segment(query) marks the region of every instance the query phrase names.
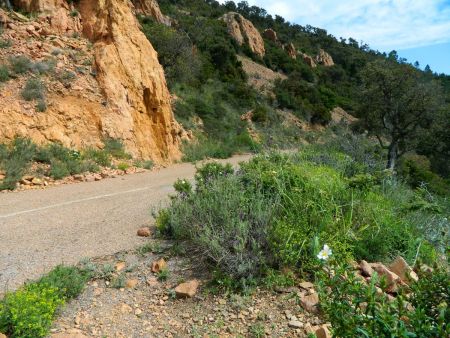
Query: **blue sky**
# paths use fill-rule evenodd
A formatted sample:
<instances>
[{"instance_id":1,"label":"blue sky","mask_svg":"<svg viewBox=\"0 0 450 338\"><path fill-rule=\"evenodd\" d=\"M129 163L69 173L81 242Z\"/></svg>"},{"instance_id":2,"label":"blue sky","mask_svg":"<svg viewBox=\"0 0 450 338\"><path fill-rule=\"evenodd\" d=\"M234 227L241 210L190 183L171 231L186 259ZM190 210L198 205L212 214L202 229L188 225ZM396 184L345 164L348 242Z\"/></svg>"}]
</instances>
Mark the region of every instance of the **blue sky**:
<instances>
[{"instance_id":1,"label":"blue sky","mask_svg":"<svg viewBox=\"0 0 450 338\"><path fill-rule=\"evenodd\" d=\"M401 57L407 58L410 62L419 61L422 68L428 63L433 71L450 74L450 0L277 0L247 0L250 5L256 5L265 9L271 14L279 14L289 21L304 25L308 24L325 29L336 37L352 37L357 40L369 44L371 48L388 52L395 49Z\"/></svg>"}]
</instances>

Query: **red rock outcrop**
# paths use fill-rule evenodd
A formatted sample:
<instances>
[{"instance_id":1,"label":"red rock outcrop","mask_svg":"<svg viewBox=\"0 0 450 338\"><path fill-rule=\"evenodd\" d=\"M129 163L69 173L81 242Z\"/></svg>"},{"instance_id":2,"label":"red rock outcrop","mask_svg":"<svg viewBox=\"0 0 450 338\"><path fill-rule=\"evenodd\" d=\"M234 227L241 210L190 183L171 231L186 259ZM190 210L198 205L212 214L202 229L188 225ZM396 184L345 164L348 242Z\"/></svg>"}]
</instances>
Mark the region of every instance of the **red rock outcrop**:
<instances>
[{"instance_id":1,"label":"red rock outcrop","mask_svg":"<svg viewBox=\"0 0 450 338\"><path fill-rule=\"evenodd\" d=\"M330 54L329 54L325 51L322 49L320 49L318 54L316 57L316 62L325 66L333 66L334 64L334 62Z\"/></svg>"},{"instance_id":2,"label":"red rock outcrop","mask_svg":"<svg viewBox=\"0 0 450 338\"><path fill-rule=\"evenodd\" d=\"M297 57L297 52L293 43L290 43L285 46L285 49L287 53L292 59L296 59Z\"/></svg>"},{"instance_id":3,"label":"red rock outcrop","mask_svg":"<svg viewBox=\"0 0 450 338\"><path fill-rule=\"evenodd\" d=\"M229 12L222 16L220 19L224 21L227 25L228 31L232 37L236 40L239 45L247 44L252 52L261 57L265 56L265 51L264 42L258 30L254 26L251 21L248 20L241 15L237 13L233 12Z\"/></svg>"},{"instance_id":4,"label":"red rock outcrop","mask_svg":"<svg viewBox=\"0 0 450 338\"><path fill-rule=\"evenodd\" d=\"M157 1L155 0L132 0L132 2L135 8L136 13L144 15L153 17L157 22L170 26L171 24L171 20L168 16L163 15L161 11Z\"/></svg>"},{"instance_id":5,"label":"red rock outcrop","mask_svg":"<svg viewBox=\"0 0 450 338\"><path fill-rule=\"evenodd\" d=\"M304 53L300 53L301 57L302 55L303 60L306 64L312 68L316 68L317 66L316 62L314 61L313 57L309 56L309 55Z\"/></svg>"},{"instance_id":6,"label":"red rock outcrop","mask_svg":"<svg viewBox=\"0 0 450 338\"><path fill-rule=\"evenodd\" d=\"M270 29L265 29L263 33L264 37L271 41L275 43L276 43L280 42L278 40L277 34L273 29L269 28Z\"/></svg>"}]
</instances>

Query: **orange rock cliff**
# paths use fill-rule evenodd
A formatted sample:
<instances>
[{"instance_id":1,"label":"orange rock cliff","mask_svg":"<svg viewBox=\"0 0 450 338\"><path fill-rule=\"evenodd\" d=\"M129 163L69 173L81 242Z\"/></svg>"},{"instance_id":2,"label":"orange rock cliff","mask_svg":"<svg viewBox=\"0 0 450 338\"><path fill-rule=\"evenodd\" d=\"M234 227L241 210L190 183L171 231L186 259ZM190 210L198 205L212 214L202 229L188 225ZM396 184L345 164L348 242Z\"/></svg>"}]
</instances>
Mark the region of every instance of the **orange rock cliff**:
<instances>
[{"instance_id":1,"label":"orange rock cliff","mask_svg":"<svg viewBox=\"0 0 450 338\"><path fill-rule=\"evenodd\" d=\"M170 103L170 94L165 81L164 72L158 61L156 52L140 29L135 13L141 11L146 14L157 15L156 20L168 24L167 18L162 15L155 0L80 0L74 5L65 0L15 0L13 5L26 11L39 13L38 19L32 21L22 20L2 14L4 30L2 38L13 41L10 48L0 50L1 61L24 55L34 63L56 62L55 73L60 74L75 74L71 81L56 81L52 76L42 77L47 89L46 97L47 109L43 112L38 112L33 103L24 101L20 94L29 79L38 76L33 72L29 72L5 83L0 88L0 141L10 140L16 136L29 137L38 143L59 142L68 147L81 148L88 146L101 146L105 136L121 139L130 153L135 156L153 160L158 163L170 162L180 157L180 141L183 135L183 130L174 118Z\"/></svg>"}]
</instances>

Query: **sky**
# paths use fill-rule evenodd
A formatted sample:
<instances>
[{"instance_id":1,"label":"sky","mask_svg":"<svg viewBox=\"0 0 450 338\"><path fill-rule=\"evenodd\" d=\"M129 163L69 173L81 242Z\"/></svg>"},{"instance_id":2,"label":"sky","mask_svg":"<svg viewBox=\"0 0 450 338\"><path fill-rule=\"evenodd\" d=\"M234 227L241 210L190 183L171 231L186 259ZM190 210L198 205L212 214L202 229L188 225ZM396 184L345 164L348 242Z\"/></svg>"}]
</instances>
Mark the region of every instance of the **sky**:
<instances>
[{"instance_id":1,"label":"sky","mask_svg":"<svg viewBox=\"0 0 450 338\"><path fill-rule=\"evenodd\" d=\"M399 56L406 58L412 63L418 61L422 68L428 64L434 72L450 74L450 0L246 0L250 5L254 5L264 8L272 15L277 14L291 22L303 25L309 24L313 26L326 29L329 33L338 38L342 37L346 38L350 37L368 44L373 49L385 52L396 50Z\"/></svg>"}]
</instances>

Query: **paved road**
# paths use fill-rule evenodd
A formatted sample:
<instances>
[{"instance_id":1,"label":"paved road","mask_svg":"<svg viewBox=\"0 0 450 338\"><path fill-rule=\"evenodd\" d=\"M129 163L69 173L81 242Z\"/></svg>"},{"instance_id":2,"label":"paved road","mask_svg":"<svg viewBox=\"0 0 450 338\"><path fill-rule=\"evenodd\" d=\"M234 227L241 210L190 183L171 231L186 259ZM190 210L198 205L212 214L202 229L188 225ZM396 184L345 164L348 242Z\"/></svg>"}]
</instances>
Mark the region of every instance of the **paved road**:
<instances>
[{"instance_id":1,"label":"paved road","mask_svg":"<svg viewBox=\"0 0 450 338\"><path fill-rule=\"evenodd\" d=\"M0 294L7 290L15 289L28 279L33 279L38 277L60 263L75 264L83 258L112 254L120 251L134 248L145 240L136 236L138 227L152 225L151 210L161 205L166 199L169 193L173 192L172 185L178 178L193 178L195 171L195 165L184 163L156 171L93 182L58 186L43 190L37 190L0 194ZM235 165L250 158L250 155L240 155L224 161Z\"/></svg>"}]
</instances>

